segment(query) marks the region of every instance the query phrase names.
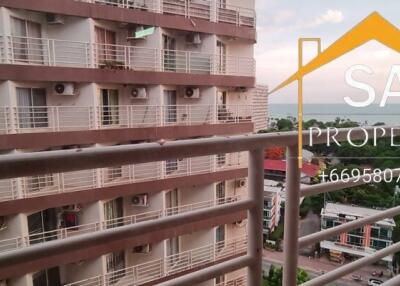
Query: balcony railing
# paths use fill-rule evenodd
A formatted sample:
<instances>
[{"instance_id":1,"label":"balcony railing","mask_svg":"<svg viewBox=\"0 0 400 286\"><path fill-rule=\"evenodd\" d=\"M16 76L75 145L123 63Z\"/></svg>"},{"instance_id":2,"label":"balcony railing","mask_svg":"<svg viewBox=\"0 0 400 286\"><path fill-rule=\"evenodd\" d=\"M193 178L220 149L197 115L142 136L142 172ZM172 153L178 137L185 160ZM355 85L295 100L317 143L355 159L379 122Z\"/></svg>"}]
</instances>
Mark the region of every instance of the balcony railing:
<instances>
[{"instance_id":1,"label":"balcony railing","mask_svg":"<svg viewBox=\"0 0 400 286\"><path fill-rule=\"evenodd\" d=\"M242 276L225 282L222 282L215 285L217 286L247 286L247 280L245 276Z\"/></svg>"},{"instance_id":2,"label":"balcony railing","mask_svg":"<svg viewBox=\"0 0 400 286\"><path fill-rule=\"evenodd\" d=\"M133 234L147 237L156 232L164 237L174 237L178 228L181 233L193 232L191 226L231 214L247 211L247 255L235 258L228 257L229 261L220 261L212 267L205 266L199 273L196 269L189 273L163 284L178 286L190 285L194 281L199 283L220 275L247 267L248 271L247 281L248 285L262 285L262 240L264 177L263 166L265 148L276 146L287 146L287 158L285 214L284 258L283 285L297 285L298 253L299 249L364 226L373 224L387 218L391 218L400 214L400 205L395 207L299 238L299 206L300 198L362 185L370 183L373 175L368 174L343 181L329 182L301 188L298 147L297 143L298 135L295 131L286 133L233 136L229 138L208 138L169 142L162 145L155 143L144 143L139 145L104 147L93 149L51 151L47 152L4 155L0 157L0 180L15 177L41 175L51 170L55 172L75 171L84 168L101 168L127 163L145 163L176 158L187 158L193 156L205 156L215 154L249 151L248 197L237 202L189 212L155 220L129 225L110 231L105 230L76 237L53 241L47 245L41 244L0 254L0 278L32 272L36 269L33 265L39 262L43 269L56 265L53 258L71 252L79 256L79 249L91 248L98 249L96 256L127 248L133 244L121 243ZM342 266L302 284L304 286L318 286L327 285L356 270L380 260L400 250L400 243L398 242L379 251ZM344 142L351 131L352 140L361 140L368 136L376 136L376 129L367 127L356 129L340 129L334 138L339 142ZM326 143L328 131L320 132L304 132L304 136L310 136L315 144ZM383 126L381 136L400 136L400 129ZM389 174L396 178L400 176L400 168L384 172L378 176L383 180ZM171 273L173 269L159 267L154 277ZM399 285L400 275L383 285ZM110 276L101 276L100 281L108 281ZM157 265L165 267L165 259ZM135 276L135 272L125 272ZM237 219L232 217L232 223Z\"/></svg>"},{"instance_id":3,"label":"balcony railing","mask_svg":"<svg viewBox=\"0 0 400 286\"><path fill-rule=\"evenodd\" d=\"M73 226L72 227L60 228L49 231L32 233L27 236L23 236L0 240L0 253L9 251L36 244L59 239L64 239L75 236L100 231L104 229L116 228L119 227L157 219L170 216L177 215L189 212L213 207L218 205L222 205L236 202L240 200L241 196L233 196L224 198L185 205L142 213L108 220Z\"/></svg>"},{"instance_id":4,"label":"balcony railing","mask_svg":"<svg viewBox=\"0 0 400 286\"><path fill-rule=\"evenodd\" d=\"M220 22L227 23L239 26L255 27L256 23L256 14L254 9L253 9L226 4L226 1L216 0L192 0L188 1L184 0L143 0L139 1L135 0L74 0L76 1L97 4L109 5L121 8L130 9L136 9L150 12L177 15L189 18L195 18L202 19L214 22Z\"/></svg>"},{"instance_id":5,"label":"balcony railing","mask_svg":"<svg viewBox=\"0 0 400 286\"><path fill-rule=\"evenodd\" d=\"M152 48L83 42L41 38L5 36L0 36L0 63L65 67L108 69L119 69L141 71L151 71L219 75L249 76L252 77L255 75L255 62L254 58L211 54L196 52L173 50L165 50Z\"/></svg>"},{"instance_id":6,"label":"balcony railing","mask_svg":"<svg viewBox=\"0 0 400 286\"><path fill-rule=\"evenodd\" d=\"M116 128L133 128L175 126L181 125L186 126L227 123L241 123L252 122L253 116L253 105L171 105L167 106L153 105L126 105L124 106L100 106L96 107L84 106L38 106L0 107L0 134L43 132L50 132L73 131L92 130Z\"/></svg>"},{"instance_id":7,"label":"balcony railing","mask_svg":"<svg viewBox=\"0 0 400 286\"><path fill-rule=\"evenodd\" d=\"M12 179L0 180L0 201L5 201L49 195L63 193L80 191L89 189L157 180L168 178L194 175L198 174L211 173L217 171L246 167L246 156L242 153L234 153L232 154L224 154L225 158L222 162L222 156L205 156L164 161L145 163L109 168L84 170L80 171L50 174Z\"/></svg>"},{"instance_id":8,"label":"balcony railing","mask_svg":"<svg viewBox=\"0 0 400 286\"><path fill-rule=\"evenodd\" d=\"M223 241L187 251L182 252L162 258L109 273L65 285L67 286L85 286L89 285L94 286L119 285L142 285L150 282L186 271L228 259L236 256L245 254L247 246L247 237L239 237L235 239ZM229 285L244 285L242 284L226 284Z\"/></svg>"}]
</instances>

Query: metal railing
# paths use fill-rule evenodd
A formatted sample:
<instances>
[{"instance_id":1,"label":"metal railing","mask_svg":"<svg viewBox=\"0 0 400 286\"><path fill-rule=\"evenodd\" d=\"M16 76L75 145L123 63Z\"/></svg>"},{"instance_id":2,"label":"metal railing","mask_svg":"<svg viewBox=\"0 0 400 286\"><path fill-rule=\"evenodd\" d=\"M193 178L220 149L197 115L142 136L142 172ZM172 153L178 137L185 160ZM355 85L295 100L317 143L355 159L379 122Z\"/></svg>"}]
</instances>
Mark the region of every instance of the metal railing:
<instances>
[{"instance_id":1,"label":"metal railing","mask_svg":"<svg viewBox=\"0 0 400 286\"><path fill-rule=\"evenodd\" d=\"M194 175L198 174L211 173L217 171L246 167L246 154L238 153L231 154L223 154L223 158L219 155L197 157L156 162L144 163L108 168L96 169L91 169L79 171L49 174L11 179L0 180L0 201L6 201L64 193L80 191L97 188L157 180L168 178Z\"/></svg>"},{"instance_id":2,"label":"metal railing","mask_svg":"<svg viewBox=\"0 0 400 286\"><path fill-rule=\"evenodd\" d=\"M110 69L117 70L154 71L201 74L245 76L255 77L255 58L234 56L226 55L226 56L197 52L177 50L167 50L144 47L121 45L83 42L53 39L10 36L0 35L0 63L65 67Z\"/></svg>"},{"instance_id":3,"label":"metal railing","mask_svg":"<svg viewBox=\"0 0 400 286\"><path fill-rule=\"evenodd\" d=\"M246 279L247 281L246 276L242 276L237 278L216 284L215 286L246 286L247 284Z\"/></svg>"},{"instance_id":4,"label":"metal railing","mask_svg":"<svg viewBox=\"0 0 400 286\"><path fill-rule=\"evenodd\" d=\"M225 123L244 123L253 121L253 105L202 105L141 105L107 106L34 106L0 107L0 134L44 132L78 131L117 128L133 128L175 126L181 125L188 126Z\"/></svg>"},{"instance_id":5,"label":"metal railing","mask_svg":"<svg viewBox=\"0 0 400 286\"><path fill-rule=\"evenodd\" d=\"M89 282L94 286L119 285L133 285L135 286L145 284L168 276L175 275L188 270L193 269L207 265L239 255L243 255L246 251L247 243L247 237L240 237L233 239L219 242L168 256L155 260L105 274L65 285L68 286L86 286ZM227 284L231 286L236 284ZM96 283L92 284L93 280Z\"/></svg>"},{"instance_id":6,"label":"metal railing","mask_svg":"<svg viewBox=\"0 0 400 286\"><path fill-rule=\"evenodd\" d=\"M189 18L196 18L206 20L213 22L220 22L227 23L239 26L252 27L256 27L256 14L254 9L248 8L227 4L226 1L214 0L132 0L76 0L74 1L98 4L109 5L121 8L130 9L136 9L150 12L177 15Z\"/></svg>"},{"instance_id":7,"label":"metal railing","mask_svg":"<svg viewBox=\"0 0 400 286\"><path fill-rule=\"evenodd\" d=\"M64 253L88 246L95 247L104 247L112 242L121 241L131 234L144 235L152 233L156 228L159 233L167 233L172 236L182 223L187 226L239 211L247 210L247 255L221 262L213 266L184 275L171 281L164 282L163 286L179 286L190 285L192 281L199 283L228 272L248 267L247 285L261 285L262 273L262 221L264 182L263 169L264 149L274 146L287 146L287 160L284 243L284 257L283 286L297 285L298 252L300 248L387 218L391 218L400 214L399 206L318 232L299 238L299 198L361 185L371 181L371 174L343 181L324 183L300 189L300 173L298 157L297 132L284 133L241 136L233 136L229 138L208 138L169 142L161 146L156 143L148 143L126 146L101 147L94 150L84 149L79 152L72 150L51 151L38 154L22 154L4 155L0 157L0 180L14 177L39 175L51 171L56 172L73 171L85 168L101 168L129 163L146 163L155 161L223 153L249 151L249 167L248 198L234 203L209 208L114 229L113 232L105 231L84 235L75 240L70 238L52 242L50 248L40 244L0 254L0 278L15 273L32 272L32 262ZM326 285L360 268L384 258L400 250L400 243L396 243L381 250L331 271L303 284L303 286L318 286ZM358 140L376 134L376 128L356 128L351 130L352 140ZM328 132L304 132L304 138L311 136L315 145L326 143ZM380 127L384 136L400 136L400 130L386 127ZM350 129L341 129L334 137L339 142L346 141ZM127 245L119 245L107 250L108 252L127 247ZM400 168L393 171L393 177L400 176ZM190 227L185 230L181 229L183 233L191 232ZM397 285L396 282L388 282L387 285ZM386 172L382 172L381 178L385 178ZM44 265L48 267L52 265L49 261ZM97 255L106 254L99 251ZM391 281L398 281L398 277Z\"/></svg>"},{"instance_id":8,"label":"metal railing","mask_svg":"<svg viewBox=\"0 0 400 286\"><path fill-rule=\"evenodd\" d=\"M231 196L233 197L228 197L185 205L142 213L107 220L67 227L60 228L49 231L35 232L26 236L22 236L0 240L0 253L30 246L35 244L42 243L58 239L65 239L69 237L100 231L106 229L115 228L119 227L157 219L164 217L172 216L197 210L209 208L219 205L223 205L233 203L241 200L241 196Z\"/></svg>"}]
</instances>

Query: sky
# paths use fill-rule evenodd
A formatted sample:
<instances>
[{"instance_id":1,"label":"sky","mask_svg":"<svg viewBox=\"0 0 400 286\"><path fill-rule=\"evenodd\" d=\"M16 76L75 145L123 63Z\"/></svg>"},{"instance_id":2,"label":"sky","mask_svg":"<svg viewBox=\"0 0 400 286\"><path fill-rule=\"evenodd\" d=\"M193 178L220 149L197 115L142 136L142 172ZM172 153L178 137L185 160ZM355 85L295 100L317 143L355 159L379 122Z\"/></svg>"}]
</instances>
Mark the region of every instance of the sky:
<instances>
[{"instance_id":1,"label":"sky","mask_svg":"<svg viewBox=\"0 0 400 286\"><path fill-rule=\"evenodd\" d=\"M267 85L272 89L293 74L297 69L298 58L297 51L297 42L299 37L322 37L322 49L326 48L370 14L376 11L400 29L400 0L333 0L329 1L313 0L256 0L257 24L257 30L258 38L255 53L257 64L257 83ZM367 96L365 92L351 87L345 83L345 73L352 65L361 64L369 66L374 72L370 75L360 72L355 73L355 79L365 82L374 87L376 94L376 103L380 102L393 64L400 64L400 55L396 52L374 41L357 49L304 78L304 103L344 103L344 97L350 96L356 100L365 100ZM271 95L269 99L270 103L297 103L297 84L295 83ZM305 63L313 58L317 52L316 45L307 44L304 51ZM400 91L400 83L397 79L392 86L392 91ZM400 98L391 98L389 103L400 103Z\"/></svg>"}]
</instances>

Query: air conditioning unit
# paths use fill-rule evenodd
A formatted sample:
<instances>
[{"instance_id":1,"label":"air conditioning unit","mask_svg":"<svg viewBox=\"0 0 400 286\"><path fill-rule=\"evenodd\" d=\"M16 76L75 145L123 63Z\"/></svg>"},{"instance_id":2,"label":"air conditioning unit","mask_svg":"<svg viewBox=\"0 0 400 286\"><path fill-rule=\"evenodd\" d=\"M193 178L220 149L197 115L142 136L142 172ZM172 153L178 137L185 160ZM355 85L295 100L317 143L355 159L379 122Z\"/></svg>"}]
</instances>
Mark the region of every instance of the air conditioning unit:
<instances>
[{"instance_id":1,"label":"air conditioning unit","mask_svg":"<svg viewBox=\"0 0 400 286\"><path fill-rule=\"evenodd\" d=\"M50 25L57 25L64 24L65 20L63 16L59 14L48 13L46 16L47 24Z\"/></svg>"},{"instance_id":2,"label":"air conditioning unit","mask_svg":"<svg viewBox=\"0 0 400 286\"><path fill-rule=\"evenodd\" d=\"M130 94L132 99L145 99L147 98L147 94L146 89L145 87L132 87L130 90Z\"/></svg>"},{"instance_id":3,"label":"air conditioning unit","mask_svg":"<svg viewBox=\"0 0 400 286\"><path fill-rule=\"evenodd\" d=\"M58 83L54 85L54 90L56 94L61 95L75 95L75 87L73 83Z\"/></svg>"},{"instance_id":4,"label":"air conditioning unit","mask_svg":"<svg viewBox=\"0 0 400 286\"><path fill-rule=\"evenodd\" d=\"M186 87L184 91L184 98L191 99L201 98L200 97L200 89L198 88L190 87Z\"/></svg>"},{"instance_id":5,"label":"air conditioning unit","mask_svg":"<svg viewBox=\"0 0 400 286\"><path fill-rule=\"evenodd\" d=\"M237 188L244 187L246 184L246 180L244 179L239 179L241 180L236 180L235 184Z\"/></svg>"},{"instance_id":6,"label":"air conditioning unit","mask_svg":"<svg viewBox=\"0 0 400 286\"><path fill-rule=\"evenodd\" d=\"M6 218L5 216L0 216L0 231L2 231L6 229L7 229L7 225Z\"/></svg>"},{"instance_id":7,"label":"air conditioning unit","mask_svg":"<svg viewBox=\"0 0 400 286\"><path fill-rule=\"evenodd\" d=\"M201 36L200 33L191 33L186 36L186 43L189 44L194 45L198 45L202 44Z\"/></svg>"},{"instance_id":8,"label":"air conditioning unit","mask_svg":"<svg viewBox=\"0 0 400 286\"><path fill-rule=\"evenodd\" d=\"M152 251L152 246L151 244L147 244L145 245L137 246L133 248L133 252L136 253L140 253L144 254L149 253Z\"/></svg>"},{"instance_id":9,"label":"air conditioning unit","mask_svg":"<svg viewBox=\"0 0 400 286\"><path fill-rule=\"evenodd\" d=\"M137 195L132 197L131 200L131 204L134 206L141 206L145 207L148 206L148 195L146 194L140 194L142 195Z\"/></svg>"}]
</instances>

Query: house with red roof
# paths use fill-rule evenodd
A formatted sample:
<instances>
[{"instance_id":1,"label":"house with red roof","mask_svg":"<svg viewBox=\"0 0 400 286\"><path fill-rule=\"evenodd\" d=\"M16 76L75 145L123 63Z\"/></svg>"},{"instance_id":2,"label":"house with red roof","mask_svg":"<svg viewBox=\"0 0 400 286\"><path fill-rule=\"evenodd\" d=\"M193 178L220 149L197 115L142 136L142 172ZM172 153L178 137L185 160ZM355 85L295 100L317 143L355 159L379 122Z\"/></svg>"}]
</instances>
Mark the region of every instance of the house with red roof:
<instances>
[{"instance_id":1,"label":"house with red roof","mask_svg":"<svg viewBox=\"0 0 400 286\"><path fill-rule=\"evenodd\" d=\"M266 179L280 181L284 181L286 174L286 160L280 160L264 159L264 178ZM305 184L311 184L313 178L318 175L320 170L320 166L312 163L305 162L302 166L301 175L301 182Z\"/></svg>"}]
</instances>

